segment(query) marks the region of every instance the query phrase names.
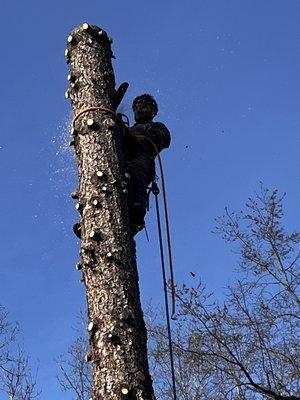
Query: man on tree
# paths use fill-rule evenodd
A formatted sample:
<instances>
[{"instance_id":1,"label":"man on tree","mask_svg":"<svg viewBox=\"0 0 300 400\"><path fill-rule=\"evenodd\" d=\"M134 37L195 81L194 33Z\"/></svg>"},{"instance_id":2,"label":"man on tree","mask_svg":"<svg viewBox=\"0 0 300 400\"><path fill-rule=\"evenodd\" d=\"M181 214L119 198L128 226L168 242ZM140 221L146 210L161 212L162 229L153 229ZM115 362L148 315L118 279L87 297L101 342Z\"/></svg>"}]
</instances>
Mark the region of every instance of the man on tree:
<instances>
[{"instance_id":1,"label":"man on tree","mask_svg":"<svg viewBox=\"0 0 300 400\"><path fill-rule=\"evenodd\" d=\"M170 144L170 133L167 127L161 122L153 122L153 118L158 114L158 107L154 98L148 94L144 94L135 98L132 106L134 114L135 123L130 129L132 135L126 135L125 140L124 153L126 164L126 172L129 178L128 190L129 212L132 234L134 235L144 228L144 218L146 213L148 196L147 195L147 187L155 179L155 158L164 148L168 148ZM80 223L76 223L73 228L74 232L77 237L81 238L81 227Z\"/></svg>"},{"instance_id":2,"label":"man on tree","mask_svg":"<svg viewBox=\"0 0 300 400\"><path fill-rule=\"evenodd\" d=\"M144 219L147 207L147 187L155 179L155 158L164 148L168 148L170 144L170 133L166 126L160 122L153 122L153 118L157 115L158 109L155 99L150 94L144 94L135 98L132 106L134 114L135 123L130 129L132 133L132 137L127 137L125 145L125 150L126 170L130 177L129 182L129 211L132 233L135 234L144 227Z\"/></svg>"}]
</instances>

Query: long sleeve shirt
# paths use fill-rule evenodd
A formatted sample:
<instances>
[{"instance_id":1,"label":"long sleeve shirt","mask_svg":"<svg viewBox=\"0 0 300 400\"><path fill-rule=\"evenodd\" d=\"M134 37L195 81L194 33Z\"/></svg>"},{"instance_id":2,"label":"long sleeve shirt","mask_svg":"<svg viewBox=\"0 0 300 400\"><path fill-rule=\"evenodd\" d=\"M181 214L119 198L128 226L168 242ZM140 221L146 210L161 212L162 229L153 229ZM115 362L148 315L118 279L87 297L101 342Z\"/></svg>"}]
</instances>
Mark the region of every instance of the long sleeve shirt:
<instances>
[{"instance_id":1,"label":"long sleeve shirt","mask_svg":"<svg viewBox=\"0 0 300 400\"><path fill-rule=\"evenodd\" d=\"M133 136L138 140L131 140L126 147L125 152L125 160L126 158L128 172L135 178L147 185L155 178L155 159L157 152L160 153L165 148L169 147L171 139L170 133L167 127L162 122L154 122L149 124L135 124L130 128Z\"/></svg>"}]
</instances>

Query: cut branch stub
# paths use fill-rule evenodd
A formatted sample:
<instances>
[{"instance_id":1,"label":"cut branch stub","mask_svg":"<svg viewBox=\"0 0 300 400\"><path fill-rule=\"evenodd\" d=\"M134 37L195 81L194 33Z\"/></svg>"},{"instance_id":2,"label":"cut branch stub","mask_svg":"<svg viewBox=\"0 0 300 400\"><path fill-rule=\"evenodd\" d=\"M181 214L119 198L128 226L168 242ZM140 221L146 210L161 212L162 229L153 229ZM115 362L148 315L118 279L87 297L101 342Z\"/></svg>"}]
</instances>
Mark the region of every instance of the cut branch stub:
<instances>
[{"instance_id":1,"label":"cut branch stub","mask_svg":"<svg viewBox=\"0 0 300 400\"><path fill-rule=\"evenodd\" d=\"M64 52L67 64L71 63L70 62L70 53L68 49L65 49L65 52Z\"/></svg>"},{"instance_id":2,"label":"cut branch stub","mask_svg":"<svg viewBox=\"0 0 300 400\"><path fill-rule=\"evenodd\" d=\"M100 241L101 239L101 234L99 230L91 230L89 234L89 238L94 240L96 241Z\"/></svg>"},{"instance_id":3,"label":"cut branch stub","mask_svg":"<svg viewBox=\"0 0 300 400\"><path fill-rule=\"evenodd\" d=\"M81 214L83 212L84 206L82 203L78 202L75 206L76 210Z\"/></svg>"},{"instance_id":4,"label":"cut branch stub","mask_svg":"<svg viewBox=\"0 0 300 400\"><path fill-rule=\"evenodd\" d=\"M99 127L95 120L91 118L89 118L88 120L87 118L86 124L88 127L89 128L95 130Z\"/></svg>"},{"instance_id":5,"label":"cut branch stub","mask_svg":"<svg viewBox=\"0 0 300 400\"><path fill-rule=\"evenodd\" d=\"M99 199L96 199L96 198L92 200L92 205L97 208L101 207L101 201L100 203Z\"/></svg>"},{"instance_id":6,"label":"cut branch stub","mask_svg":"<svg viewBox=\"0 0 300 400\"><path fill-rule=\"evenodd\" d=\"M82 270L83 267L82 262L81 264L80 262L76 264L76 270L78 271Z\"/></svg>"},{"instance_id":7,"label":"cut branch stub","mask_svg":"<svg viewBox=\"0 0 300 400\"><path fill-rule=\"evenodd\" d=\"M76 77L74 75L70 74L67 75L67 80L70 82L74 83L76 79Z\"/></svg>"},{"instance_id":8,"label":"cut branch stub","mask_svg":"<svg viewBox=\"0 0 300 400\"><path fill-rule=\"evenodd\" d=\"M107 175L102 171L97 171L96 174L97 178L101 181L106 181L107 179Z\"/></svg>"},{"instance_id":9,"label":"cut branch stub","mask_svg":"<svg viewBox=\"0 0 300 400\"><path fill-rule=\"evenodd\" d=\"M71 35L69 35L67 41L69 44L75 45L77 44L77 40L75 36Z\"/></svg>"},{"instance_id":10,"label":"cut branch stub","mask_svg":"<svg viewBox=\"0 0 300 400\"><path fill-rule=\"evenodd\" d=\"M123 387L121 390L121 392L123 395L127 395L129 393L129 389L127 387Z\"/></svg>"},{"instance_id":11,"label":"cut branch stub","mask_svg":"<svg viewBox=\"0 0 300 400\"><path fill-rule=\"evenodd\" d=\"M75 200L79 199L79 195L78 191L75 191L71 193L71 198Z\"/></svg>"},{"instance_id":12,"label":"cut branch stub","mask_svg":"<svg viewBox=\"0 0 300 400\"><path fill-rule=\"evenodd\" d=\"M88 328L87 328L89 332L90 332L95 329L95 324L92 322L91 321L88 325Z\"/></svg>"},{"instance_id":13,"label":"cut branch stub","mask_svg":"<svg viewBox=\"0 0 300 400\"><path fill-rule=\"evenodd\" d=\"M106 193L109 193L109 188L107 186L103 186L101 190Z\"/></svg>"},{"instance_id":14,"label":"cut branch stub","mask_svg":"<svg viewBox=\"0 0 300 400\"><path fill-rule=\"evenodd\" d=\"M82 29L86 31L89 30L90 30L90 25L88 23L84 23L82 26Z\"/></svg>"}]
</instances>

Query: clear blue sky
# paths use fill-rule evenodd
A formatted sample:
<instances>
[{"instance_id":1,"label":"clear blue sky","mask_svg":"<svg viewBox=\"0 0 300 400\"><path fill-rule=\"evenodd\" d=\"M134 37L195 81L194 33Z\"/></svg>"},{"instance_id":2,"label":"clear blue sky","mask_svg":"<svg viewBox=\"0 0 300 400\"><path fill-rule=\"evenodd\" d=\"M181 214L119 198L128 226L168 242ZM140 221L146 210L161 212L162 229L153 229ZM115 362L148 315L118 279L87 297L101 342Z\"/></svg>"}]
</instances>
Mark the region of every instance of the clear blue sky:
<instances>
[{"instance_id":1,"label":"clear blue sky","mask_svg":"<svg viewBox=\"0 0 300 400\"><path fill-rule=\"evenodd\" d=\"M113 49L118 59L114 62L117 82L128 81L131 85L122 109L131 116L130 103L135 95L149 91L157 98L160 108L158 120L165 122L172 132L172 146L164 155L170 202L177 281L191 281L189 272L193 271L221 296L222 289L233 276L237 261L225 244L212 233L214 218L222 213L225 206L238 210L248 197L259 189L259 182L286 192L287 222L291 228L299 228L299 214L300 50L300 2L296 0L193 0L112 1L90 0L15 1L1 0L1 110L0 177L2 189L0 200L1 218L0 231L1 239L0 302L8 308L12 320L18 320L22 326L25 345L34 360L39 359L40 365L39 377L44 399L71 399L70 395L60 393L56 379L55 357L64 351L74 336L72 328L76 322L76 314L85 301L84 291L74 266L78 258L78 243L70 230L77 217L69 194L76 186L76 171L72 152L67 148L70 105L64 98L68 69L63 58L67 35L75 26L86 21L103 27L114 38ZM150 244L141 233L138 243L139 265L143 302L161 298L161 282L153 210L148 217Z\"/></svg>"}]
</instances>

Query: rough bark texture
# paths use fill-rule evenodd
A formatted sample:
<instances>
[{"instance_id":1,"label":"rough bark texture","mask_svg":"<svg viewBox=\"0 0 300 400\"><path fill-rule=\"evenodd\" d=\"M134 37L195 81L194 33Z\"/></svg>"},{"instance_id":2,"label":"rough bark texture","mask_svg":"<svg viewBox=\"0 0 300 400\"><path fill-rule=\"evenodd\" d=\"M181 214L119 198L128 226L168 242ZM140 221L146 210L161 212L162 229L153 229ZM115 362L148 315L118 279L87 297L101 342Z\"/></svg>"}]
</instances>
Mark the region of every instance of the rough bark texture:
<instances>
[{"instance_id":1,"label":"rough bark texture","mask_svg":"<svg viewBox=\"0 0 300 400\"><path fill-rule=\"evenodd\" d=\"M148 368L146 331L140 302L134 240L130 232L126 193L124 193L124 165L122 157L122 130L114 121L110 114L102 111L85 112L76 121L74 135L76 157L79 170L79 209L81 216L81 259L84 284L86 288L89 318L90 352L87 356L87 362L92 362L94 384L92 396L93 400L126 399L150 400L154 399L152 383ZM66 94L71 100L75 116L80 110L95 106L104 106L114 109L115 79L111 61L111 41L103 30L95 26L84 24L74 30L68 38L66 54L67 61L70 65L70 86ZM89 126L87 120L93 118L94 124ZM101 171L105 175L97 177L97 171Z\"/></svg>"}]
</instances>

